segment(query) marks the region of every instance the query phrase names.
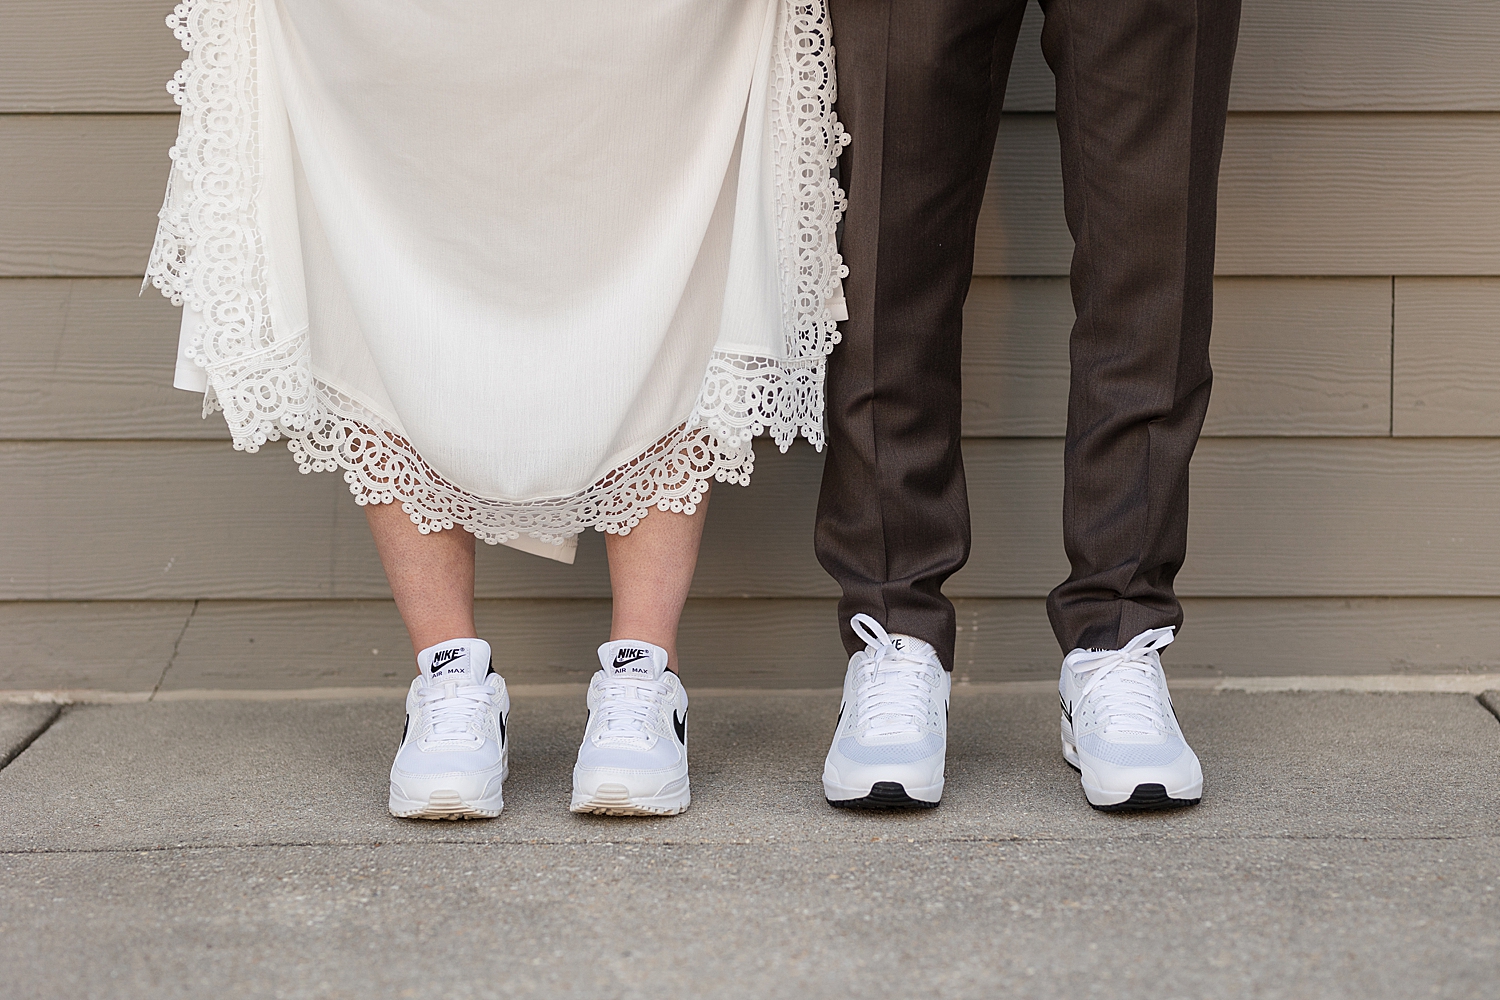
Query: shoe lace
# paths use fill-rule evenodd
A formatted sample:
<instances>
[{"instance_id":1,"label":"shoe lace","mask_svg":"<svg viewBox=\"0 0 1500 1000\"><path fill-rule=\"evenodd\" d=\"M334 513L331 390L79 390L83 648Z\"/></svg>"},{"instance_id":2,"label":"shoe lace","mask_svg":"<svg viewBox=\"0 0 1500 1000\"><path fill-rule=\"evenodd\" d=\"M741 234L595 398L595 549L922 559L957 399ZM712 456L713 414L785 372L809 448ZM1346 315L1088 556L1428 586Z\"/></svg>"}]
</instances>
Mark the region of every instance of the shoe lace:
<instances>
[{"instance_id":1,"label":"shoe lace","mask_svg":"<svg viewBox=\"0 0 1500 1000\"><path fill-rule=\"evenodd\" d=\"M609 677L600 684L600 699L597 711L600 727L595 733L595 740L646 742L651 738L651 726L668 691L668 686L663 681L623 677Z\"/></svg>"},{"instance_id":2,"label":"shoe lace","mask_svg":"<svg viewBox=\"0 0 1500 1000\"><path fill-rule=\"evenodd\" d=\"M891 637L877 621L868 615L858 614L851 619L851 625L856 634L875 650L856 669L854 716L855 729L865 727L865 735L879 737L921 733L927 725L931 702L937 691L941 666L925 656L914 656L896 646Z\"/></svg>"},{"instance_id":3,"label":"shoe lace","mask_svg":"<svg viewBox=\"0 0 1500 1000\"><path fill-rule=\"evenodd\" d=\"M1094 665L1082 668L1075 667L1079 672L1092 671L1078 698L1079 705L1086 703L1092 694L1099 699L1089 707L1099 720L1103 735L1145 736L1151 737L1169 734L1174 729L1169 721L1170 701L1160 663L1158 651L1173 640L1175 630L1169 627L1143 632L1120 650L1100 651L1082 659Z\"/></svg>"},{"instance_id":4,"label":"shoe lace","mask_svg":"<svg viewBox=\"0 0 1500 1000\"><path fill-rule=\"evenodd\" d=\"M477 727L488 711L493 707L495 692L489 684L461 684L454 681L441 683L429 683L418 692L418 706L431 723L425 739L435 742L454 741L477 741L483 738Z\"/></svg>"}]
</instances>

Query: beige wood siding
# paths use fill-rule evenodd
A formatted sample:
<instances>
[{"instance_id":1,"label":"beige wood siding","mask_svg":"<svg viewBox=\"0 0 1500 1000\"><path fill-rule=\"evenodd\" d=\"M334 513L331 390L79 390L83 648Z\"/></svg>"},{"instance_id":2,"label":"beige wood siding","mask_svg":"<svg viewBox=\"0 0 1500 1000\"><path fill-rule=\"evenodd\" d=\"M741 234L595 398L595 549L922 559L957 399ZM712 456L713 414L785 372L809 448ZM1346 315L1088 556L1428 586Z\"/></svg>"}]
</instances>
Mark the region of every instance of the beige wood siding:
<instances>
[{"instance_id":1,"label":"beige wood siding","mask_svg":"<svg viewBox=\"0 0 1500 1000\"><path fill-rule=\"evenodd\" d=\"M1500 667L1500 281L1500 3L1259 0L1246 6L1222 175L1213 403L1195 464L1190 560L1180 579L1190 623L1168 660L1181 673L1366 672ZM0 23L0 538L1 688L184 689L214 687L391 685L408 675L410 655L362 518L338 475L300 476L280 443L250 457L232 450L219 420L201 421L195 397L169 389L178 315L154 290L138 295L177 122L164 86L183 54L162 23L172 5L158 0L8 0ZM1066 570L1060 544L1060 466L1071 306L1050 78L1037 50L1040 17L1028 12L983 214L965 345L965 450L976 527L973 560L948 588L960 604L959 673L975 681L1050 674L1057 659L1041 600ZM833 586L810 552L820 458L804 445L783 456L764 444L752 488L717 488L682 642L696 684L834 685L841 673ZM606 626L608 585L600 537L587 536L571 569L499 548L480 550L481 630L518 650L517 683L582 679ZM729 637L775 634L771 657Z\"/></svg>"},{"instance_id":2,"label":"beige wood siding","mask_svg":"<svg viewBox=\"0 0 1500 1000\"><path fill-rule=\"evenodd\" d=\"M1500 436L1500 292L1500 279L1490 278L1398 278L1395 283L1394 317L1401 336L1396 338L1394 357L1394 433L1403 436Z\"/></svg>"}]
</instances>

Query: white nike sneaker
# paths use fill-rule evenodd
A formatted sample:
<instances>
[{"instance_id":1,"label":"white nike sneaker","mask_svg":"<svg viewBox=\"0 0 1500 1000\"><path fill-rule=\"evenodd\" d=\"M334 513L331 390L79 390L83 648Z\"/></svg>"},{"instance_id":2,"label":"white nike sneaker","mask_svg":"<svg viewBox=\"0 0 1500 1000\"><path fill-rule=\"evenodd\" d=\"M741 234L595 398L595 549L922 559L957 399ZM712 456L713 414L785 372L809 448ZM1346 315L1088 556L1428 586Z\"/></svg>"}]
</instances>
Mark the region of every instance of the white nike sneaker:
<instances>
[{"instance_id":1,"label":"white nike sneaker","mask_svg":"<svg viewBox=\"0 0 1500 1000\"><path fill-rule=\"evenodd\" d=\"M502 783L508 772L507 718L510 704L505 682L491 665L491 647L481 639L456 639L428 648L418 654L419 675L412 683L407 696L407 719L401 743L391 769L389 811L396 817L433 819L494 818L502 812Z\"/></svg>"},{"instance_id":2,"label":"white nike sneaker","mask_svg":"<svg viewBox=\"0 0 1500 1000\"><path fill-rule=\"evenodd\" d=\"M1100 810L1141 810L1193 805L1202 798L1203 776L1198 757L1185 741L1173 709L1158 651L1174 640L1174 628L1167 627L1141 633L1119 650L1073 650L1063 661L1060 683L1062 748L1066 761L1078 770L1088 803Z\"/></svg>"},{"instance_id":3,"label":"white nike sneaker","mask_svg":"<svg viewBox=\"0 0 1500 1000\"><path fill-rule=\"evenodd\" d=\"M858 614L850 621L855 633L867 643L866 649L849 659L838 724L825 764L823 783L827 802L838 807L873 808L936 807L939 803L944 785L946 730L951 680L930 643L909 636L888 634L870 615Z\"/></svg>"},{"instance_id":4,"label":"white nike sneaker","mask_svg":"<svg viewBox=\"0 0 1500 1000\"><path fill-rule=\"evenodd\" d=\"M690 799L686 741L687 696L677 676L666 669L669 655L658 646L634 640L605 642L598 651L602 669L592 677L587 698L589 713L573 776L572 812L612 815L675 815L689 807Z\"/></svg>"}]
</instances>

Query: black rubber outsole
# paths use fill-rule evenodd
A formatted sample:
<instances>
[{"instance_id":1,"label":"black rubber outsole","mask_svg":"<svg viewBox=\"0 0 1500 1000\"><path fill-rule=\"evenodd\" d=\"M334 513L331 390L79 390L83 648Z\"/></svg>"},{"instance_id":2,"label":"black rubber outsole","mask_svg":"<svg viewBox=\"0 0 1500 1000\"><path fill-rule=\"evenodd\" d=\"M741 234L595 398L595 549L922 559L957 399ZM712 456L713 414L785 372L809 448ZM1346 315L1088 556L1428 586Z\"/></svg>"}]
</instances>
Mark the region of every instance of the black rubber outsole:
<instances>
[{"instance_id":1,"label":"black rubber outsole","mask_svg":"<svg viewBox=\"0 0 1500 1000\"><path fill-rule=\"evenodd\" d=\"M1130 798L1123 802L1110 805L1091 805L1095 810L1107 812L1147 811L1182 808L1198 804L1202 799L1177 799L1169 797L1163 785L1155 783L1137 785Z\"/></svg>"},{"instance_id":2,"label":"black rubber outsole","mask_svg":"<svg viewBox=\"0 0 1500 1000\"><path fill-rule=\"evenodd\" d=\"M939 802L931 802L914 799L907 794L902 784L895 782L875 782L868 796L856 799L840 800L828 799L829 804L837 808L846 808L876 810L929 809L938 807Z\"/></svg>"}]
</instances>

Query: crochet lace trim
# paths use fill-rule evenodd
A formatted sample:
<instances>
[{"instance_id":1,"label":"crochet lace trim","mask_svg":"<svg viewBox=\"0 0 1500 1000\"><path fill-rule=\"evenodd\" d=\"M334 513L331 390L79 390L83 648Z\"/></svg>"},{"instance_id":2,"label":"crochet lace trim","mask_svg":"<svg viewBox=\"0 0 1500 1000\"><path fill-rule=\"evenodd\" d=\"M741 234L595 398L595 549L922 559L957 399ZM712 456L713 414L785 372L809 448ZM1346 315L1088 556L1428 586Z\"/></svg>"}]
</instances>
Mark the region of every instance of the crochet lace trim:
<instances>
[{"instance_id":1,"label":"crochet lace trim","mask_svg":"<svg viewBox=\"0 0 1500 1000\"><path fill-rule=\"evenodd\" d=\"M785 360L715 351L690 418L648 449L577 494L514 503L476 497L447 482L383 419L312 375L307 333L277 341L269 315L266 258L255 215L260 186L254 0L184 0L166 20L188 55L167 88L182 109L178 139L170 151L172 174L145 280L196 317L187 355L207 372L204 415L222 409L236 449L250 452L283 437L304 473L340 470L359 504L398 502L423 533L460 526L491 544L526 536L557 543L586 529L628 533L652 507L692 514L711 481L747 484L754 465L752 438L767 432L784 452L799 434L822 448L826 356L840 340L830 307L847 272L835 246L835 231L847 202L832 172L847 137L832 110L836 98L831 30L823 0L782 0L772 84L772 132Z\"/></svg>"}]
</instances>

